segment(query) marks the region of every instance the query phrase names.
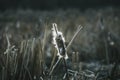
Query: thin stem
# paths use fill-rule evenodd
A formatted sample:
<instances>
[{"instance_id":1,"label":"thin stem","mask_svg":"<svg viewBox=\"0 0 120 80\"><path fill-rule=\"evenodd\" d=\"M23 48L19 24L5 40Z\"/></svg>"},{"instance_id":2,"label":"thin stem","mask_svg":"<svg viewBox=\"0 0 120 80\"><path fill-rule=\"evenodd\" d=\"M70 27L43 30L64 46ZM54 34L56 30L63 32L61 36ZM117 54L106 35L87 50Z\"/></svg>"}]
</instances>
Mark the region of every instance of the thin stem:
<instances>
[{"instance_id":1,"label":"thin stem","mask_svg":"<svg viewBox=\"0 0 120 80\"><path fill-rule=\"evenodd\" d=\"M25 68L28 73L28 77L29 75L30 80L32 80L32 77L30 72L28 68L26 66Z\"/></svg>"},{"instance_id":2,"label":"thin stem","mask_svg":"<svg viewBox=\"0 0 120 80\"><path fill-rule=\"evenodd\" d=\"M61 58L58 58L57 62L55 64L52 68L49 74L50 75L51 75L59 62L60 62Z\"/></svg>"},{"instance_id":3,"label":"thin stem","mask_svg":"<svg viewBox=\"0 0 120 80\"><path fill-rule=\"evenodd\" d=\"M106 40L105 39L104 37L105 48L106 54L106 58L107 64L109 64L109 60L108 49L108 45Z\"/></svg>"},{"instance_id":4,"label":"thin stem","mask_svg":"<svg viewBox=\"0 0 120 80\"><path fill-rule=\"evenodd\" d=\"M69 80L68 70L66 60L67 59L63 58L64 65L66 74L66 79Z\"/></svg>"},{"instance_id":5,"label":"thin stem","mask_svg":"<svg viewBox=\"0 0 120 80\"><path fill-rule=\"evenodd\" d=\"M50 70L51 70L54 64L56 56L57 56L56 52L55 50L53 57L51 64Z\"/></svg>"},{"instance_id":6,"label":"thin stem","mask_svg":"<svg viewBox=\"0 0 120 80\"><path fill-rule=\"evenodd\" d=\"M68 49L72 43L73 41L76 37L80 31L83 27L80 25L79 25L78 29L74 35L71 40L67 46L66 50L67 49Z\"/></svg>"}]
</instances>

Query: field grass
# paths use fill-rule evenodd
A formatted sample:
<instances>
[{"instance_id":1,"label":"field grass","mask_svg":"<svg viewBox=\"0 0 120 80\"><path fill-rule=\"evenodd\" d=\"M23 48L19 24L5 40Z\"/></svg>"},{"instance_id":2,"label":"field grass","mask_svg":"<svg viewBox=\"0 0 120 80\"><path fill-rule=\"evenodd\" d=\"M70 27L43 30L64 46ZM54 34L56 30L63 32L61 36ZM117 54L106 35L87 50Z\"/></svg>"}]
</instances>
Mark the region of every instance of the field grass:
<instances>
[{"instance_id":1,"label":"field grass","mask_svg":"<svg viewBox=\"0 0 120 80\"><path fill-rule=\"evenodd\" d=\"M63 80L61 79L70 80L119 80L120 78L120 68L119 63L120 49L119 51L120 45L120 26L120 10L116 8L109 7L107 8L95 10L96 9L90 9L83 11L78 10L74 9L66 10L42 11L24 10L13 11L11 10L7 10L4 12L0 12L0 80ZM62 59L57 63L59 59L57 55L57 51L53 44L52 43L52 23L56 23L58 26L58 30L61 31L65 39L65 45L67 46L71 40L78 29L79 25L83 26L82 30L80 31L74 39L67 52L69 58L64 62L64 58Z\"/></svg>"}]
</instances>

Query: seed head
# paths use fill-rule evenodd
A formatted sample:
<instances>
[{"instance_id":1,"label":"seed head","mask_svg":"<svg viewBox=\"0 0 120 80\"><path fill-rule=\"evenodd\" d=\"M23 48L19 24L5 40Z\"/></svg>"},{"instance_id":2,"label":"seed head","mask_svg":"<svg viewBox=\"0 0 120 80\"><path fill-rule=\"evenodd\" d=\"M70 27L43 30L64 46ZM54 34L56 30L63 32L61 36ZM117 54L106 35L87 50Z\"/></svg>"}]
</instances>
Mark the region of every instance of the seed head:
<instances>
[{"instance_id":1,"label":"seed head","mask_svg":"<svg viewBox=\"0 0 120 80\"><path fill-rule=\"evenodd\" d=\"M52 43L53 43L58 52L57 54L59 58L64 57L66 60L68 58L66 49L65 40L63 36L62 32L58 31L57 26L57 24L55 23L52 24L53 28L52 26L52 32L53 38L51 39L53 39Z\"/></svg>"}]
</instances>

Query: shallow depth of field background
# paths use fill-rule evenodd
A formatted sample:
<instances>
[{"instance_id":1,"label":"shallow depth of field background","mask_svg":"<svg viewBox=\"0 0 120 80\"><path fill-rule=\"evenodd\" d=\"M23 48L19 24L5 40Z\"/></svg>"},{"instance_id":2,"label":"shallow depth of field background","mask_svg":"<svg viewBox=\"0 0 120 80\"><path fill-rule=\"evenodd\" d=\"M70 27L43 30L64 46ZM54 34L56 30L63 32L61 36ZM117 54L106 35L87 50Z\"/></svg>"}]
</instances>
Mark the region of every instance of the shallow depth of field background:
<instances>
[{"instance_id":1,"label":"shallow depth of field background","mask_svg":"<svg viewBox=\"0 0 120 80\"><path fill-rule=\"evenodd\" d=\"M46 1L40 0L35 2L34 0L16 1L13 0L13 3L8 1L1 0L0 7L1 5L0 16L0 80L29 80L28 75L29 77L29 73L31 74L31 78L29 79L35 79L39 80L39 76L43 75L42 74L41 70L50 71L46 69L49 69L55 50L53 45L52 44L52 38L51 33L52 23L57 23L58 27L58 28L63 34L65 38L66 42L66 44L68 44L70 40L71 40L79 25L83 26L83 28L74 40L70 47L69 51L68 52L69 60L68 64L69 68L77 70L80 70L80 67L81 63L91 65L88 67L84 67L85 69L89 69L95 71L93 68L97 69L100 65L100 64L107 65L107 68L108 72L112 69L111 64L113 67L116 62L118 67L119 68L115 68L119 71L115 73L116 75L120 74L119 62L120 50L120 8L117 1L113 1L93 0L87 2L87 0L74 1L74 0L67 1L60 0L62 1L54 0L50 1L52 2L45 0ZM25 52L23 49L23 52L20 52L21 48L21 45L23 41L31 41L30 43L31 45L34 38L36 40L35 45L33 52ZM11 45L15 45L15 46L18 50L15 54L18 56L14 59L11 58L13 58L13 54L11 51L8 57L7 55L3 53L6 51L8 43L7 44L6 34L8 37ZM74 68L73 64L74 62L73 55L74 51L79 53L78 55L79 59L77 63L78 69ZM41 50L40 51L41 47L44 47L43 52L43 54ZM41 54L45 55L43 60L43 56L41 60ZM32 46L30 45L29 44L28 48ZM53 75L57 74L57 69L55 74ZM41 67L41 65L46 67ZM25 51L29 51L31 50L27 50ZM109 67L110 65L110 69L108 69ZM41 61L44 60L46 61ZM45 63L44 65L42 64ZM15 68L17 69L12 69ZM25 69L26 71L23 70ZM61 68L60 71L62 70ZM16 73L14 72L17 71Z\"/></svg>"}]
</instances>

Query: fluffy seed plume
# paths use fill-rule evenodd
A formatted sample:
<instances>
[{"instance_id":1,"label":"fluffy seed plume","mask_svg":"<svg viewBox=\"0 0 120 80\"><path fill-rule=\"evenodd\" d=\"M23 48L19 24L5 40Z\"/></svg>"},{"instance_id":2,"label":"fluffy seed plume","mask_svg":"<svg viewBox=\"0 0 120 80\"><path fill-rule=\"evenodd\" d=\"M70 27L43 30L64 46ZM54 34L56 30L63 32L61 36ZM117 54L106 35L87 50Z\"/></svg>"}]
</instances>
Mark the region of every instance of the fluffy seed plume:
<instances>
[{"instance_id":1,"label":"fluffy seed plume","mask_svg":"<svg viewBox=\"0 0 120 80\"><path fill-rule=\"evenodd\" d=\"M53 27L52 28L53 42L54 45L57 50L57 54L59 58L64 57L66 59L68 59L68 56L66 50L65 40L63 36L62 32L58 31L57 26L57 24L55 23L52 24Z\"/></svg>"}]
</instances>

